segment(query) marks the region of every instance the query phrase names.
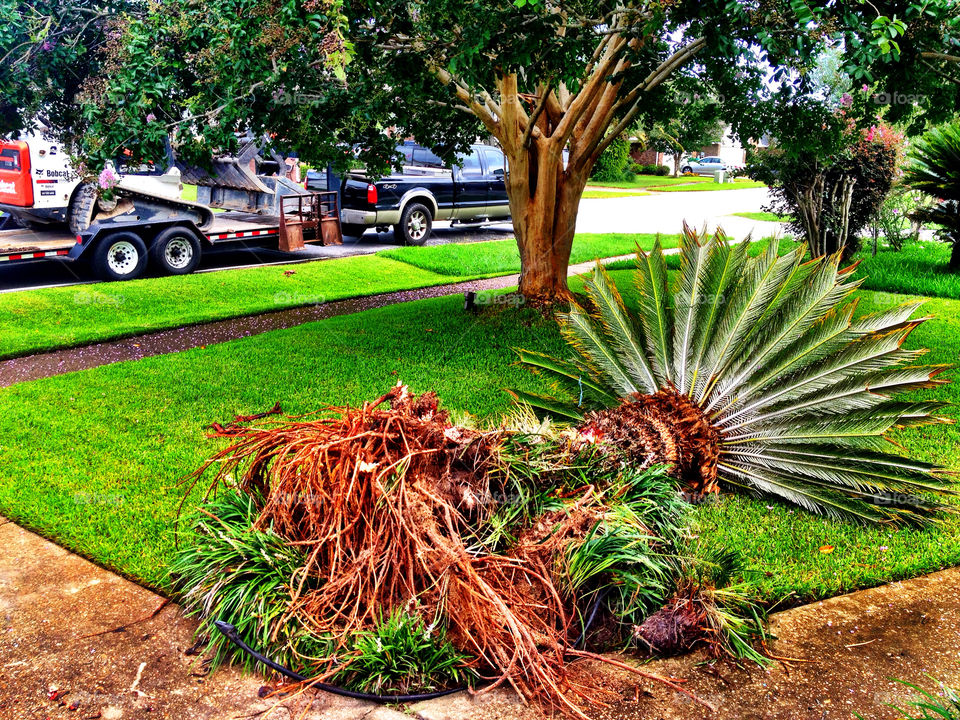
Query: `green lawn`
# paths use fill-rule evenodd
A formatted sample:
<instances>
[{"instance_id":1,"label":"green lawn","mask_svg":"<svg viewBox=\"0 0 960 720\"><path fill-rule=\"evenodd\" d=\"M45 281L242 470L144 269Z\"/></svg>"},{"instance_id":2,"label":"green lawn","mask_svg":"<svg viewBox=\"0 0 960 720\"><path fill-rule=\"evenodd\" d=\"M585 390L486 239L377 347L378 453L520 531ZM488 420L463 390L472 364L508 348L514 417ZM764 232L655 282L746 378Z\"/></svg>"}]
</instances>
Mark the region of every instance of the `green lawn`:
<instances>
[{"instance_id":1,"label":"green lawn","mask_svg":"<svg viewBox=\"0 0 960 720\"><path fill-rule=\"evenodd\" d=\"M428 286L462 280L462 275L451 277L383 257L360 256L335 260L291 265L280 265L171 277L147 278L125 282L49 288L0 294L0 358L65 347L189 324L276 310L365 294Z\"/></svg>"},{"instance_id":2,"label":"green lawn","mask_svg":"<svg viewBox=\"0 0 960 720\"><path fill-rule=\"evenodd\" d=\"M637 175L633 181L611 181L607 182L593 181L588 182L587 189L599 189L605 187L622 189L662 187L681 184L704 183L713 181L713 177L695 176L683 176L679 177L665 176Z\"/></svg>"},{"instance_id":3,"label":"green lawn","mask_svg":"<svg viewBox=\"0 0 960 720\"><path fill-rule=\"evenodd\" d=\"M906 244L899 253L882 247L876 257L872 257L872 244L864 241L864 248L857 257L861 264L857 272L867 278L864 286L872 289L960 299L960 273L950 271L948 266L951 249L949 244L932 241Z\"/></svg>"},{"instance_id":4,"label":"green lawn","mask_svg":"<svg viewBox=\"0 0 960 720\"><path fill-rule=\"evenodd\" d=\"M650 196L650 192L628 191L618 192L614 190L600 190L588 189L581 195L582 199L602 199L624 197L633 197Z\"/></svg>"},{"instance_id":5,"label":"green lawn","mask_svg":"<svg viewBox=\"0 0 960 720\"><path fill-rule=\"evenodd\" d=\"M774 213L768 212L737 212L730 215L757 221L774 222L787 222L791 219L788 217L782 217Z\"/></svg>"},{"instance_id":6,"label":"green lawn","mask_svg":"<svg viewBox=\"0 0 960 720\"><path fill-rule=\"evenodd\" d=\"M434 389L456 414L470 413L482 420L494 420L510 406L502 387L536 389L541 381L515 363L511 347L522 346L556 354L563 346L553 323L524 308L476 316L462 312L462 298L447 297L368 311L222 344L21 384L0 391L0 512L148 586L163 587L164 569L173 550L173 522L184 491L183 477L224 442L204 438L208 423L264 410L279 401L288 413L302 413L330 404L363 402L401 379L417 392ZM920 532L857 527L744 497L727 497L693 512L701 533L742 551L748 560L747 576L757 596L772 602L791 592L806 600L928 572L960 562L960 515L948 519L942 528ZM930 347L929 362L954 362L960 352L960 300L931 299L923 310L937 317L914 333L908 345ZM935 426L901 432L897 438L912 454L953 467L960 467L960 433L956 426ZM861 291L861 312L906 299ZM629 304L636 301L629 271L612 273ZM957 402L960 385L922 392ZM831 555L819 552L823 544L835 547Z\"/></svg>"},{"instance_id":7,"label":"green lawn","mask_svg":"<svg viewBox=\"0 0 960 720\"><path fill-rule=\"evenodd\" d=\"M710 191L733 190L760 188L767 187L764 183L743 178L738 178L732 183L716 183L711 179L706 183L689 186L650 187L650 189L656 192L689 192Z\"/></svg>"},{"instance_id":8,"label":"green lawn","mask_svg":"<svg viewBox=\"0 0 960 720\"><path fill-rule=\"evenodd\" d=\"M136 281L41 289L0 295L0 359L158 330L363 295L436 285L478 277L519 272L520 264L515 240L400 248L371 255L308 263L250 268L174 277L144 278ZM639 242L644 248L652 247L654 236L629 234L577 235L574 240L573 263L631 253ZM663 243L674 246L679 236L664 236Z\"/></svg>"},{"instance_id":9,"label":"green lawn","mask_svg":"<svg viewBox=\"0 0 960 720\"><path fill-rule=\"evenodd\" d=\"M382 251L379 256L401 261L426 270L451 276L461 274L471 276L520 272L520 261L516 240L417 247L404 247ZM657 236L652 234L576 234L571 254L571 265L600 258L634 253L638 244L644 249L651 249ZM679 242L679 235L663 235L660 242L666 247L676 247Z\"/></svg>"},{"instance_id":10,"label":"green lawn","mask_svg":"<svg viewBox=\"0 0 960 720\"><path fill-rule=\"evenodd\" d=\"M463 311L463 297L455 296L390 307L169 355L153 357L17 385L0 390L0 513L148 586L160 587L173 546L174 517L184 492L183 477L223 443L205 439L205 428L212 422L261 411L279 401L288 413L305 413L332 403L362 403L402 380L416 392L436 389L448 407L490 419L510 406L502 387L520 384L533 390L537 380L515 364L512 347L524 344L557 351L561 342L552 324L535 311L509 311L481 320Z\"/></svg>"}]
</instances>

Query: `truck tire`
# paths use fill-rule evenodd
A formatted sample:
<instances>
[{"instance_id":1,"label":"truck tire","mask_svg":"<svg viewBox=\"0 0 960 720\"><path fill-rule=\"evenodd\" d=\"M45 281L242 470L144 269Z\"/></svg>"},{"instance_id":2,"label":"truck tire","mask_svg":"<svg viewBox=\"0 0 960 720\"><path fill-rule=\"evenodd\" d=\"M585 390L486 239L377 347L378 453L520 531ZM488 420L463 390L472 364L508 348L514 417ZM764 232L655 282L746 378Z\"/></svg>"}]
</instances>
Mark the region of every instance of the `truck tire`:
<instances>
[{"instance_id":1,"label":"truck tire","mask_svg":"<svg viewBox=\"0 0 960 720\"><path fill-rule=\"evenodd\" d=\"M68 225L71 232L75 235L87 230L92 222L97 203L97 194L95 186L91 183L85 183L77 188L72 197L68 209Z\"/></svg>"},{"instance_id":2,"label":"truck tire","mask_svg":"<svg viewBox=\"0 0 960 720\"><path fill-rule=\"evenodd\" d=\"M100 240L94 251L93 260L93 268L96 274L103 280L114 281L134 279L142 275L147 265L147 249L142 239L132 232L123 231L110 234Z\"/></svg>"},{"instance_id":3,"label":"truck tire","mask_svg":"<svg viewBox=\"0 0 960 720\"><path fill-rule=\"evenodd\" d=\"M414 202L407 205L402 212L399 224L394 227L395 238L401 240L405 245L418 246L424 245L431 234L432 226L432 213L424 204Z\"/></svg>"},{"instance_id":4,"label":"truck tire","mask_svg":"<svg viewBox=\"0 0 960 720\"><path fill-rule=\"evenodd\" d=\"M342 224L341 225L342 236L359 238L364 233L368 226L361 224Z\"/></svg>"},{"instance_id":5,"label":"truck tire","mask_svg":"<svg viewBox=\"0 0 960 720\"><path fill-rule=\"evenodd\" d=\"M165 275L183 275L191 273L196 269L201 257L201 245L195 234L189 229L175 226L170 227L158 234L150 247L149 253L151 264Z\"/></svg>"}]
</instances>

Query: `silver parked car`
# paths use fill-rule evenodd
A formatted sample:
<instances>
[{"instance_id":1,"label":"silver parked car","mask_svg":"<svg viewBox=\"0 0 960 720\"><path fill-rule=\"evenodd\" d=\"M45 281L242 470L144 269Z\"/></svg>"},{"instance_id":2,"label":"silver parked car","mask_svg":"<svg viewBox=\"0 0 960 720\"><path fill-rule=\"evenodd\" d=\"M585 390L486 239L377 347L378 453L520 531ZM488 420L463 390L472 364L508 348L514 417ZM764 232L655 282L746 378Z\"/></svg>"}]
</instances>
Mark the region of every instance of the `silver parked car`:
<instances>
[{"instance_id":1,"label":"silver parked car","mask_svg":"<svg viewBox=\"0 0 960 720\"><path fill-rule=\"evenodd\" d=\"M681 173L693 173L699 175L707 175L711 176L720 170L728 172L734 169L727 165L720 157L714 156L708 156L700 158L686 158L682 164L680 169Z\"/></svg>"}]
</instances>

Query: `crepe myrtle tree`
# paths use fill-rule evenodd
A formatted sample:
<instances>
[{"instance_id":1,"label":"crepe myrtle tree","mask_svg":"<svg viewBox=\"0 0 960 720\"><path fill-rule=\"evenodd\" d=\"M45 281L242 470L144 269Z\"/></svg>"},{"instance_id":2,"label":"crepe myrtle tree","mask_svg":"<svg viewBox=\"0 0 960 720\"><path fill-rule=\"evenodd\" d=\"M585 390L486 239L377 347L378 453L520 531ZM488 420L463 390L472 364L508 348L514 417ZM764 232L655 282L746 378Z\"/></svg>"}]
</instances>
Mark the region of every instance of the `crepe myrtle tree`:
<instances>
[{"instance_id":1,"label":"crepe myrtle tree","mask_svg":"<svg viewBox=\"0 0 960 720\"><path fill-rule=\"evenodd\" d=\"M103 43L111 21L130 7L131 2L120 0L0 0L0 136L23 129L38 119L68 129L73 126L77 108L75 100L85 80L99 69L99 55L92 50Z\"/></svg>"},{"instance_id":2,"label":"crepe myrtle tree","mask_svg":"<svg viewBox=\"0 0 960 720\"><path fill-rule=\"evenodd\" d=\"M531 302L549 303L570 298L566 276L581 194L596 160L610 142L669 97L664 86L682 72L702 80L724 100L723 113L742 137L757 137L764 129L751 119L770 80L803 92L804 76L825 44L843 42L845 63L865 73L881 63L894 68L912 23L930 24L928 14L901 21L894 3L806 3L801 0L738 1L528 0L485 2L454 0L171 0L137 6L105 49L105 71L87 85L82 150L93 164L122 150L129 159L160 159L169 136L177 152L191 161L236 148L238 131L270 135L276 145L296 148L305 162L349 164L357 153L374 175L397 163L396 139L412 137L452 160L480 135L494 136L508 158L507 188L522 265L519 291ZM938 0L938 12L955 0Z\"/></svg>"}]
</instances>

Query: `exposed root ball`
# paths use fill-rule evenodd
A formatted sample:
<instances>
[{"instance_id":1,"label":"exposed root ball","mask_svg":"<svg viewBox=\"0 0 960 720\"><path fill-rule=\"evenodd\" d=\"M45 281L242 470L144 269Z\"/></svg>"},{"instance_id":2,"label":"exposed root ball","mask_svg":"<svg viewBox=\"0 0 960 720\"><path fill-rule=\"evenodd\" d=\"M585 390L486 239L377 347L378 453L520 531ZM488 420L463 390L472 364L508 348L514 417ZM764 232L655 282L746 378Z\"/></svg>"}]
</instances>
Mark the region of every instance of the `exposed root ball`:
<instances>
[{"instance_id":1,"label":"exposed root ball","mask_svg":"<svg viewBox=\"0 0 960 720\"><path fill-rule=\"evenodd\" d=\"M596 509L575 512L549 532L532 527L528 537L506 554L486 552L476 532L505 488L491 486L503 432L483 432L452 426L432 393L415 398L399 386L381 398L358 409L335 408L333 417L275 423L263 428L230 428L233 445L211 460L219 465L218 480L230 475L261 507L257 527L269 528L305 549L309 561L292 579L290 615L318 634L344 639L354 632L373 627L384 614L414 604L428 618L444 617L450 639L462 650L480 659L479 671L497 683L508 682L527 697L580 716L574 698L596 702L603 690L569 683L565 668L573 598L561 598L551 576L555 555L569 539L585 534L599 515Z\"/></svg>"},{"instance_id":2,"label":"exposed root ball","mask_svg":"<svg viewBox=\"0 0 960 720\"><path fill-rule=\"evenodd\" d=\"M707 639L706 618L701 604L686 598L676 598L634 628L634 637L641 645L645 645L654 653L665 656L673 656L689 651L700 642Z\"/></svg>"}]
</instances>

